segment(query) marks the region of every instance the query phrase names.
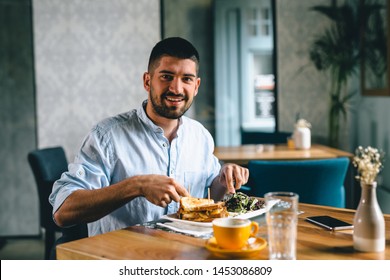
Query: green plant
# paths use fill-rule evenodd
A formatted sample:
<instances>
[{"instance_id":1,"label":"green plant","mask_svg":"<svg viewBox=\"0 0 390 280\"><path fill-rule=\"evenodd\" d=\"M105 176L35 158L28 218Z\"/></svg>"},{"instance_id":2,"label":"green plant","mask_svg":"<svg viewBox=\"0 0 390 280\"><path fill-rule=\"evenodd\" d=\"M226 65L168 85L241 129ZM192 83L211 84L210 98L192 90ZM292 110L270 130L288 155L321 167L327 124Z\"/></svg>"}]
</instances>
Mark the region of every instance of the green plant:
<instances>
[{"instance_id":1,"label":"green plant","mask_svg":"<svg viewBox=\"0 0 390 280\"><path fill-rule=\"evenodd\" d=\"M383 10L383 5L378 4L376 0L347 0L341 5L337 5L337 0L332 0L330 6L315 6L310 9L327 17L332 22L324 33L316 36L310 48L309 53L310 59L318 71L329 71L331 82L329 97L329 118L328 123L329 127L328 138L329 145L335 147L339 147L340 118L342 114L345 122L347 115L347 105L356 92L350 92L348 88L348 82L351 77L358 74L362 56L361 40L362 30L370 33L369 40L365 40L365 49L370 49L371 51L365 53L367 61L374 73L383 72L383 67L378 67L378 61L383 54L382 50L378 51L383 43L383 28L379 30L375 29L378 25L384 26L383 19L378 11ZM377 21L374 25L372 24L373 18Z\"/></svg>"}]
</instances>

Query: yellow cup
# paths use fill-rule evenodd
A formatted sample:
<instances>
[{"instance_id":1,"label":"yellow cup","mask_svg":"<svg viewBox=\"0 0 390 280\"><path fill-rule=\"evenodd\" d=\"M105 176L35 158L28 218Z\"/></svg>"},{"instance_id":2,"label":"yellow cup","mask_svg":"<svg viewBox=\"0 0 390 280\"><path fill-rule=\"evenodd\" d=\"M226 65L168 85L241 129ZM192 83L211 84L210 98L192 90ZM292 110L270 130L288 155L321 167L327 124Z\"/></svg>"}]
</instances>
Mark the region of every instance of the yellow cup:
<instances>
[{"instance_id":1,"label":"yellow cup","mask_svg":"<svg viewBox=\"0 0 390 280\"><path fill-rule=\"evenodd\" d=\"M217 243L221 248L234 250L243 248L247 243L248 239L255 236L258 231L259 227L257 223L247 219L221 218L220 218L216 219L212 222L213 226L213 232Z\"/></svg>"}]
</instances>

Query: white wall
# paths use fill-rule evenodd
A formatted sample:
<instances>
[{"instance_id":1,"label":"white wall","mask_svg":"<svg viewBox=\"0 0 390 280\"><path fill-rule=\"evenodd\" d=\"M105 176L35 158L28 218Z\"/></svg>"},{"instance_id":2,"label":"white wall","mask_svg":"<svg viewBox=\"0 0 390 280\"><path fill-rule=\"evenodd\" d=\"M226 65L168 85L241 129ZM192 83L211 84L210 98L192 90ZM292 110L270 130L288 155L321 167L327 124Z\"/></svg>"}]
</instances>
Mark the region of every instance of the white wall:
<instances>
[{"instance_id":1,"label":"white wall","mask_svg":"<svg viewBox=\"0 0 390 280\"><path fill-rule=\"evenodd\" d=\"M142 75L146 70L150 50L160 38L160 0L73 0L69 1L57 0L33 0L36 83L36 93L38 128L38 147L44 147L58 145L64 146L69 159L72 160L84 137L95 123L103 118L138 107L147 96L142 85Z\"/></svg>"}]
</instances>

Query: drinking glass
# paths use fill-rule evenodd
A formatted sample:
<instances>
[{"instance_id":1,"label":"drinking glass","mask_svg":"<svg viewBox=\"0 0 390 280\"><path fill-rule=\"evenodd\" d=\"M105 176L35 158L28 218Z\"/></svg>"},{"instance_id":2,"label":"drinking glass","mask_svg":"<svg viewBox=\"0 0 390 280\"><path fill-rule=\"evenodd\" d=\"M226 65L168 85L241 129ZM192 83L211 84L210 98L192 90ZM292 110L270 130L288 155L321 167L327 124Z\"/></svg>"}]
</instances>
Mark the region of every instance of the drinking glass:
<instances>
[{"instance_id":1,"label":"drinking glass","mask_svg":"<svg viewBox=\"0 0 390 280\"><path fill-rule=\"evenodd\" d=\"M299 197L298 194L290 192L271 192L265 194L266 210L267 210L266 215L268 234L269 258L272 260L295 260L296 258L297 221L298 211L298 201Z\"/></svg>"}]
</instances>

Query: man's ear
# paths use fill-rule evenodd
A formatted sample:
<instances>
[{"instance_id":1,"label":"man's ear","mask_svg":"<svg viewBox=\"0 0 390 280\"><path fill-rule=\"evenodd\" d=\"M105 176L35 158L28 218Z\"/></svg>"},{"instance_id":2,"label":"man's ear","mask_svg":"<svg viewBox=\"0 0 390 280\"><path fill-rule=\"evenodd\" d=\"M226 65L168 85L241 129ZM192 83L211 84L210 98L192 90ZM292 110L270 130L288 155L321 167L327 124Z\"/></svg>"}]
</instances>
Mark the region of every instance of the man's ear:
<instances>
[{"instance_id":1,"label":"man's ear","mask_svg":"<svg viewBox=\"0 0 390 280\"><path fill-rule=\"evenodd\" d=\"M143 76L143 82L145 90L149 92L150 90L150 74L147 72L145 72Z\"/></svg>"},{"instance_id":2,"label":"man's ear","mask_svg":"<svg viewBox=\"0 0 390 280\"><path fill-rule=\"evenodd\" d=\"M200 88L201 79L198 77L196 81L195 92L194 96L196 96L198 94L199 86Z\"/></svg>"}]
</instances>

